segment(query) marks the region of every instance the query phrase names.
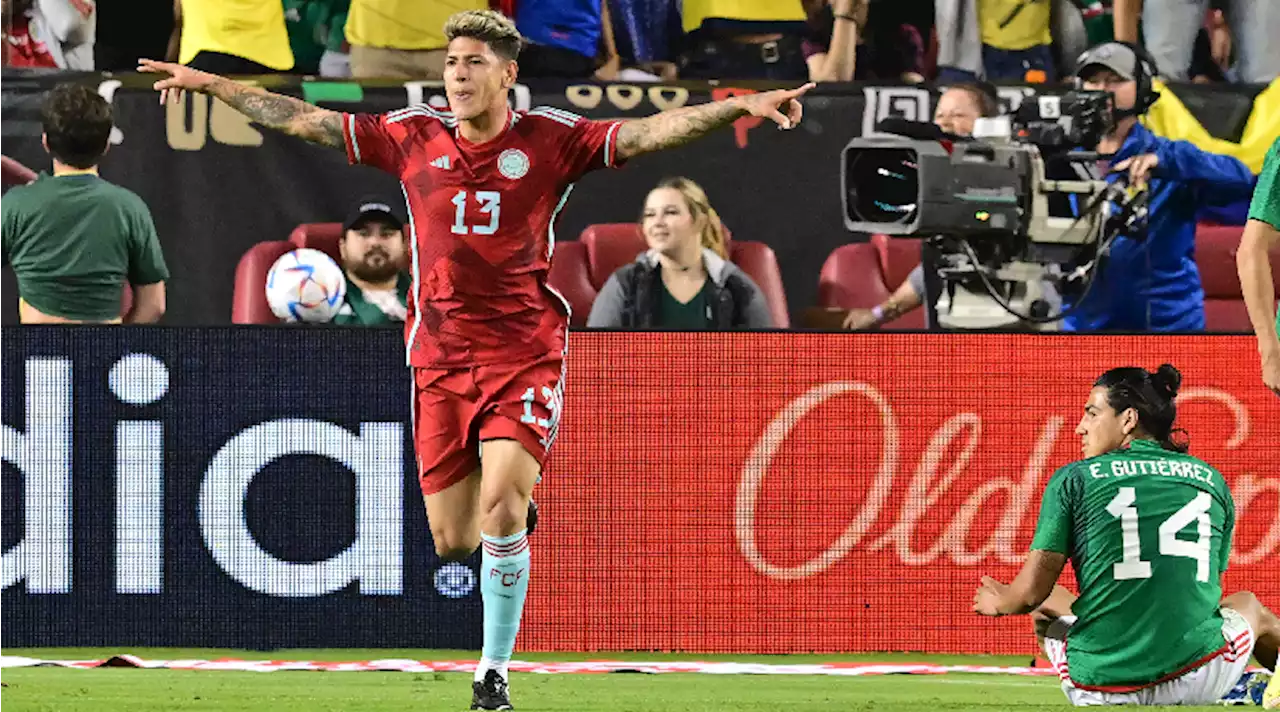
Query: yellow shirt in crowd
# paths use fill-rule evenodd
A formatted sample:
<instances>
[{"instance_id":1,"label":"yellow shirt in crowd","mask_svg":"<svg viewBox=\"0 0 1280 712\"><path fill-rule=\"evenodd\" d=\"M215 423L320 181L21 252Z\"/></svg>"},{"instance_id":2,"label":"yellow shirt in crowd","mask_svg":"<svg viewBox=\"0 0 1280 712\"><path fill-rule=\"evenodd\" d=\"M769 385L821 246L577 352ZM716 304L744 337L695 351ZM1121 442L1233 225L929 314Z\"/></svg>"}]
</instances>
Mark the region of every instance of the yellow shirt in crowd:
<instances>
[{"instance_id":1,"label":"yellow shirt in crowd","mask_svg":"<svg viewBox=\"0 0 1280 712\"><path fill-rule=\"evenodd\" d=\"M1023 50L1039 45L1051 44L1050 26L1052 5L1051 0L978 0L978 10L983 44L1006 50Z\"/></svg>"},{"instance_id":2,"label":"yellow shirt in crowd","mask_svg":"<svg viewBox=\"0 0 1280 712\"><path fill-rule=\"evenodd\" d=\"M409 50L441 49L448 46L442 29L450 16L459 11L488 9L488 0L351 0L345 31L348 42L354 45Z\"/></svg>"},{"instance_id":3,"label":"yellow shirt in crowd","mask_svg":"<svg viewBox=\"0 0 1280 712\"><path fill-rule=\"evenodd\" d=\"M187 65L200 51L211 51L240 57L277 70L292 70L294 60L288 39L282 2L264 2L260 0L181 0L182 23L179 61Z\"/></svg>"},{"instance_id":4,"label":"yellow shirt in crowd","mask_svg":"<svg viewBox=\"0 0 1280 712\"><path fill-rule=\"evenodd\" d=\"M692 32L700 27L705 19L714 18L749 21L804 21L806 17L802 6L799 0L683 0L682 10L683 26L685 32Z\"/></svg>"}]
</instances>

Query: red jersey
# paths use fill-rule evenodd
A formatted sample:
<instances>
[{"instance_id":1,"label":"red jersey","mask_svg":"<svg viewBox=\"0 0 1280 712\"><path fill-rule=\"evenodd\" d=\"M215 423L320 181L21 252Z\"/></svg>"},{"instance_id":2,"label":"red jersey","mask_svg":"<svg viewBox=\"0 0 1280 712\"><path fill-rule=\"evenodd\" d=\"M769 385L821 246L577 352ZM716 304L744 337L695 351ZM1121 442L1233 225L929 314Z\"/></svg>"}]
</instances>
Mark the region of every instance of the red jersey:
<instances>
[{"instance_id":1,"label":"red jersey","mask_svg":"<svg viewBox=\"0 0 1280 712\"><path fill-rule=\"evenodd\" d=\"M592 121L562 110L542 106L527 112L510 112L504 132L486 143L472 144L458 134L456 119L449 113L418 105L380 115L343 114L348 161L380 168L399 177L406 197L410 226L412 284L406 322L406 342L410 366L439 368L506 363L564 350L569 304L546 284L554 245L554 223L576 180L593 169L617 166L616 143L620 122Z\"/></svg>"}]
</instances>

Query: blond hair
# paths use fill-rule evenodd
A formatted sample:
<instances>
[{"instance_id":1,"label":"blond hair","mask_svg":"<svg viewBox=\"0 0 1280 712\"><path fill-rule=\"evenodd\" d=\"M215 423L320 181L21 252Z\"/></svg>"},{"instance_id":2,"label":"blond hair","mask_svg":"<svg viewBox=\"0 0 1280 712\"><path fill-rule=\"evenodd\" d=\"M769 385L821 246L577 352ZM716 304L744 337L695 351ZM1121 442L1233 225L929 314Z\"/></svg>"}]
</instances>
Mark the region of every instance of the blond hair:
<instances>
[{"instance_id":1,"label":"blond hair","mask_svg":"<svg viewBox=\"0 0 1280 712\"><path fill-rule=\"evenodd\" d=\"M700 244L703 248L710 249L723 259L728 259L726 232L718 213L711 205L705 192L701 186L689 178L680 176L663 178L653 190L667 188L676 190L681 194L688 209L695 222L701 221Z\"/></svg>"},{"instance_id":2,"label":"blond hair","mask_svg":"<svg viewBox=\"0 0 1280 712\"><path fill-rule=\"evenodd\" d=\"M513 21L500 12L489 10L469 10L456 13L449 17L444 27L445 38L450 42L460 36L485 42L498 56L508 60L515 60L523 46L524 40Z\"/></svg>"}]
</instances>

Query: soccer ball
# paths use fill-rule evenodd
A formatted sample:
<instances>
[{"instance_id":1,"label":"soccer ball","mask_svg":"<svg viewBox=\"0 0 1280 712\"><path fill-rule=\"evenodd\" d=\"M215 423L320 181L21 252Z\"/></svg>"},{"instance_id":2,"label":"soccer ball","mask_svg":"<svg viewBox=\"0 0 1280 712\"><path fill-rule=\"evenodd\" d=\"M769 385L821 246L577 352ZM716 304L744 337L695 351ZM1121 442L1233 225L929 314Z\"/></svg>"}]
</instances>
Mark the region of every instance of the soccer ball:
<instances>
[{"instance_id":1,"label":"soccer ball","mask_svg":"<svg viewBox=\"0 0 1280 712\"><path fill-rule=\"evenodd\" d=\"M282 255L272 266L267 276L266 287L266 297L272 312L280 319L287 322L330 322L344 303L347 283L344 273L335 261L323 252L313 249L301 248Z\"/></svg>"}]
</instances>

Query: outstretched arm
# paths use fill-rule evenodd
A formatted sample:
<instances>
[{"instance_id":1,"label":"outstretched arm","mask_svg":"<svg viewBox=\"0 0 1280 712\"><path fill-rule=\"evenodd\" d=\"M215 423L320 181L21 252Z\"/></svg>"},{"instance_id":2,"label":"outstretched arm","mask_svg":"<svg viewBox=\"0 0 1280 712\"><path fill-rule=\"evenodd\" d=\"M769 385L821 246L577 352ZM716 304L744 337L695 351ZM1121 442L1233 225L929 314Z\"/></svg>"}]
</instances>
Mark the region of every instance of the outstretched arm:
<instances>
[{"instance_id":1,"label":"outstretched arm","mask_svg":"<svg viewBox=\"0 0 1280 712\"><path fill-rule=\"evenodd\" d=\"M1269 250L1280 246L1280 230L1261 220L1252 219L1247 222L1237 254L1237 265L1243 296L1256 337L1261 358L1264 384L1280 396L1280 344L1274 320L1274 276L1271 271L1268 255Z\"/></svg>"},{"instance_id":2,"label":"outstretched arm","mask_svg":"<svg viewBox=\"0 0 1280 712\"><path fill-rule=\"evenodd\" d=\"M139 63L138 71L168 73L170 77L156 81L154 88L162 92L161 101L165 102L170 92L191 91L202 92L218 98L249 118L267 127L324 146L343 149L342 121L340 112L324 109L294 98L268 92L260 88L247 86L220 76L199 71L180 65L141 59Z\"/></svg>"},{"instance_id":3,"label":"outstretched arm","mask_svg":"<svg viewBox=\"0 0 1280 712\"><path fill-rule=\"evenodd\" d=\"M793 90L779 90L731 98L726 100L665 111L643 119L630 120L622 124L617 137L617 150L619 158L626 159L642 154L683 145L714 130L728 125L737 119L747 115L766 117L772 119L785 129L790 129L800 122L802 111L798 98L816 85L810 83Z\"/></svg>"}]
</instances>

